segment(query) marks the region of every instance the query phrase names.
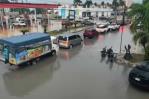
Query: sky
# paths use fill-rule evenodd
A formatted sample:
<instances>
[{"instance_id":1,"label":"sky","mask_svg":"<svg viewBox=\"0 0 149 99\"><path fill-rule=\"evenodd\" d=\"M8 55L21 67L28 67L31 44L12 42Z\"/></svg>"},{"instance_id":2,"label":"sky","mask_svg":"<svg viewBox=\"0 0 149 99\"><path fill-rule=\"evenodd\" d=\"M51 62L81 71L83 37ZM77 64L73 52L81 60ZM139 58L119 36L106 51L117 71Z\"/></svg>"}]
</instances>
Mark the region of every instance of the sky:
<instances>
[{"instance_id":1,"label":"sky","mask_svg":"<svg viewBox=\"0 0 149 99\"><path fill-rule=\"evenodd\" d=\"M63 4L69 4L73 3L73 0L24 0L25 1L37 3L59 3L59 2ZM91 1L99 3L103 1L106 2L112 2L114 0L93 0ZM132 0L135 2L141 2L143 0ZM87 0L82 0L84 2ZM22 1L22 0L18 0L21 1Z\"/></svg>"},{"instance_id":2,"label":"sky","mask_svg":"<svg viewBox=\"0 0 149 99\"><path fill-rule=\"evenodd\" d=\"M51 3L58 3L56 2L65 3L70 3L68 4L73 3L73 0L28 0L28 2L34 2L38 3L36 2L41 3L48 3L46 2ZM112 2L112 0L92 0L93 2L97 2L97 3L102 1L106 2L110 1L108 2ZM83 2L87 0L82 0ZM24 0L24 1L25 1L26 0Z\"/></svg>"}]
</instances>

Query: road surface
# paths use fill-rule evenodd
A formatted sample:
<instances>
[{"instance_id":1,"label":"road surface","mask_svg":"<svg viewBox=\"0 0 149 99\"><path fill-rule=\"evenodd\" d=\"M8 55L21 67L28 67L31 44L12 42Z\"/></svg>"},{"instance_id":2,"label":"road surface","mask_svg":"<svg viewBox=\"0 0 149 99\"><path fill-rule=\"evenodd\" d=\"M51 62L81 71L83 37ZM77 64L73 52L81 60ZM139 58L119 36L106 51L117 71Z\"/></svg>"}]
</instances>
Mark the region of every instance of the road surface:
<instances>
[{"instance_id":1,"label":"road surface","mask_svg":"<svg viewBox=\"0 0 149 99\"><path fill-rule=\"evenodd\" d=\"M127 66L119 65L115 63L109 63L106 59L102 59L100 55L100 51L104 46L111 47L111 45L114 49L119 51L120 35L119 31L114 33L109 33L105 35L100 35L96 38L91 40L86 38L81 46L77 46L72 49L60 49L55 57L50 57L40 62L36 65L27 67L16 71L9 71L8 68L10 66L0 63L0 97L3 99L149 99L149 94L146 92L137 89L129 85L128 79L128 75L131 68ZM123 48L125 44L130 44L134 47L132 40L132 35L127 30L123 35ZM78 33L81 34L83 33Z\"/></svg>"}]
</instances>

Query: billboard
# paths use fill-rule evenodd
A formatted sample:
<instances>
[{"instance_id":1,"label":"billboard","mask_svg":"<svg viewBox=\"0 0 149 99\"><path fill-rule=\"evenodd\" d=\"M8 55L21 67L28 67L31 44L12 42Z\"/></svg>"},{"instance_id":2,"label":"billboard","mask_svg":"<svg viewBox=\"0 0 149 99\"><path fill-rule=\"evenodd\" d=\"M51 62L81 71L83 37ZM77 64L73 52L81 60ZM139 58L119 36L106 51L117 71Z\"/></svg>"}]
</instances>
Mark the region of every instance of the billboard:
<instances>
[{"instance_id":1,"label":"billboard","mask_svg":"<svg viewBox=\"0 0 149 99\"><path fill-rule=\"evenodd\" d=\"M75 10L69 10L69 19L71 20L75 20L75 14L76 14Z\"/></svg>"}]
</instances>

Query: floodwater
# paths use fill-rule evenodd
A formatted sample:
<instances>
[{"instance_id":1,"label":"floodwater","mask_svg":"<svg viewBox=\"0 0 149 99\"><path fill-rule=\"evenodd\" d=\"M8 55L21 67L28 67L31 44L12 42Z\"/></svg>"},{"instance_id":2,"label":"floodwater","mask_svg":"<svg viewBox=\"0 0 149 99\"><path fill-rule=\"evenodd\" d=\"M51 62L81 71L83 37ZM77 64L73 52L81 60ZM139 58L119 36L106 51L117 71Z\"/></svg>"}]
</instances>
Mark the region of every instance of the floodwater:
<instances>
[{"instance_id":1,"label":"floodwater","mask_svg":"<svg viewBox=\"0 0 149 99\"><path fill-rule=\"evenodd\" d=\"M22 26L9 27L9 29L1 28L0 29L0 38L4 37L8 37L13 36L22 35L22 34L21 30L26 29L30 31L31 32L43 32L44 30L42 25L37 25L33 24L33 25L29 27L30 26L24 26L26 27ZM53 29L50 28L53 28L52 25L48 25L47 30L48 31Z\"/></svg>"},{"instance_id":2,"label":"floodwater","mask_svg":"<svg viewBox=\"0 0 149 99\"><path fill-rule=\"evenodd\" d=\"M119 51L121 33L115 32L104 35L100 35L94 39L84 39L82 46L77 46L72 49L61 49L57 52L57 56L51 57L41 61L36 65L25 67L27 68L20 69L16 71L12 71L8 70L9 65L0 64L0 97L3 99L149 99L149 95L148 93L135 88L129 85L128 78L128 74L131 69L129 66L125 66L114 63L113 64L108 62L107 59L102 59L100 55L100 50L105 46L110 47L112 46L115 51ZM123 35L123 48L124 50L124 45L131 44L133 49L136 49L132 41L132 36L126 28L126 32ZM83 33L78 33L81 34Z\"/></svg>"}]
</instances>

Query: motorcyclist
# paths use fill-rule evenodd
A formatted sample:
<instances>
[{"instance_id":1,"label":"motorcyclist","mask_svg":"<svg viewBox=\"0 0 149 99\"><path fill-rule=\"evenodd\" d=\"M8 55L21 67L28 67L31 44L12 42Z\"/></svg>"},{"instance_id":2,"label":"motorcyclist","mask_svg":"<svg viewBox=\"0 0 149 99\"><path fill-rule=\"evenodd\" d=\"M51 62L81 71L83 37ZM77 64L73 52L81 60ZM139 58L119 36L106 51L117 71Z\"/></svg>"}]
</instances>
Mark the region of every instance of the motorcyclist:
<instances>
[{"instance_id":1,"label":"motorcyclist","mask_svg":"<svg viewBox=\"0 0 149 99\"><path fill-rule=\"evenodd\" d=\"M113 55L113 51L112 47L107 50L108 57L112 57Z\"/></svg>"},{"instance_id":2,"label":"motorcyclist","mask_svg":"<svg viewBox=\"0 0 149 99\"><path fill-rule=\"evenodd\" d=\"M102 53L106 53L107 51L105 46L102 50Z\"/></svg>"}]
</instances>

